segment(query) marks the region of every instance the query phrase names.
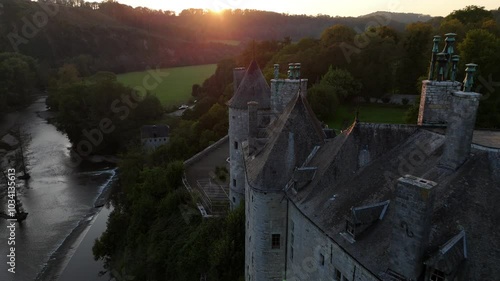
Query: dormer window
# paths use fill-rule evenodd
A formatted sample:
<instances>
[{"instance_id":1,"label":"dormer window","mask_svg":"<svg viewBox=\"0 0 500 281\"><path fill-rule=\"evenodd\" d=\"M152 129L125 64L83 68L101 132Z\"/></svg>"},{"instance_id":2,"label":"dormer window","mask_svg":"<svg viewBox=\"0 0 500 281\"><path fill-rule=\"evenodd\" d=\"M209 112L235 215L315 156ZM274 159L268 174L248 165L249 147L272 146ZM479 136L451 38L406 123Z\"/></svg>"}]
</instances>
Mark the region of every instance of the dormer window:
<instances>
[{"instance_id":1,"label":"dormer window","mask_svg":"<svg viewBox=\"0 0 500 281\"><path fill-rule=\"evenodd\" d=\"M383 219L387 210L390 201L388 200L386 201L369 205L351 208L351 216L346 219L346 227L345 231L340 234L345 238L351 243L355 243L355 239L358 239L360 234L368 228L378 221Z\"/></svg>"}]
</instances>

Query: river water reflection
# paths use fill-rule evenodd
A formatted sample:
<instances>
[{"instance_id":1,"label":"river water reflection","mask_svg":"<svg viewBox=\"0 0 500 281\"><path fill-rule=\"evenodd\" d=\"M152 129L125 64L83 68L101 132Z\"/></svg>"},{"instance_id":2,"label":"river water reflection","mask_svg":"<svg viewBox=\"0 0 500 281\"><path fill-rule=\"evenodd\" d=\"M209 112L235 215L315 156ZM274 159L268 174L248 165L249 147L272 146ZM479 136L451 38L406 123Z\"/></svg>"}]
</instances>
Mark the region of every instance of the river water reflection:
<instances>
[{"instance_id":1,"label":"river water reflection","mask_svg":"<svg viewBox=\"0 0 500 281\"><path fill-rule=\"evenodd\" d=\"M69 164L69 149L71 145L66 135L57 130L54 126L38 116L38 112L46 111L45 98L39 98L36 102L21 112L18 119L23 132L27 135L25 156L28 170L32 177L26 183L21 180L17 180L19 195L24 207L29 214L27 219L21 224L16 224L15 248L16 262L15 274L8 272L7 258L9 247L7 238L9 234L6 220L0 219L0 280L27 280L35 280L40 273L45 270L48 262L56 251L73 231L73 236L79 237L76 226L91 222L99 209L93 208L94 202L115 175L115 170L111 168L81 167L72 168ZM7 208L5 194L6 186L3 181L0 185L2 191L0 203L3 211ZM91 243L87 243L85 247L91 247ZM83 232L89 228L81 227ZM108 217L105 213L102 217Z\"/></svg>"}]
</instances>

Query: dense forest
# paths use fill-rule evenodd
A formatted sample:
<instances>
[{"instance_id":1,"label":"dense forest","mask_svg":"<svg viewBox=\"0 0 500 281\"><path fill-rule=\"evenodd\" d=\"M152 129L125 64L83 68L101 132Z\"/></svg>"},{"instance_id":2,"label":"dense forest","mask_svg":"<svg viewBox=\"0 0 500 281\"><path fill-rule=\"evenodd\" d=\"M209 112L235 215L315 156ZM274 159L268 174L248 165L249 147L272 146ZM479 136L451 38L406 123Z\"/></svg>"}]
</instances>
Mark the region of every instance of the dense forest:
<instances>
[{"instance_id":1,"label":"dense forest","mask_svg":"<svg viewBox=\"0 0 500 281\"><path fill-rule=\"evenodd\" d=\"M490 11L472 5L447 16L401 23L377 13L358 18L339 18L321 15L315 17L243 10L224 11L221 15L194 9L186 10L178 15L172 12L133 8L110 1L99 3L79 1L9 1L2 0L3 8L9 11L1 16L0 32L7 40L0 41L0 110L25 104L35 89L48 90L48 105L59 114L56 123L78 149L78 141L87 132L102 127L101 120L108 120L114 127L90 153L112 153L121 155L119 167L121 192L112 199L115 209L110 218L106 232L97 240L93 250L95 257L106 260L107 268L122 280L213 280L239 280L243 278L244 250L244 211L240 208L224 218L203 220L196 209L194 200L181 186L182 162L226 134L228 129L227 102L233 94L232 71L235 66L246 66L255 58L269 80L273 75L273 64L280 63L282 76L289 62L302 62L302 77L309 79L308 99L321 120L327 122L340 104L358 103L361 96L366 102L371 98L386 100L392 94L419 94L420 81L427 76L433 36L453 32L457 34L456 50L461 55L458 80L463 80L465 64L471 62L479 64L474 90L483 93L477 123L477 127L500 128L500 17L500 10ZM198 101L192 110L186 110L181 118L167 117L154 93L140 94L140 102L126 110L111 110L115 101L123 101L123 96L134 95L134 90L119 84L114 73L145 68L149 65L167 66L202 63L217 62L216 73L200 85L193 85L192 96ZM137 132L142 124L167 123L171 129L171 138L168 144L149 154L140 149ZM45 26L36 29L30 38L23 35L26 21L33 22L33 13L57 8L58 12L48 18ZM237 47L213 40L237 40L243 43ZM408 122L415 122L416 106L408 111ZM367 26L370 21L377 24Z\"/></svg>"},{"instance_id":2,"label":"dense forest","mask_svg":"<svg viewBox=\"0 0 500 281\"><path fill-rule=\"evenodd\" d=\"M67 0L42 0L38 1L16 0L0 0L2 7L2 17L0 17L0 36L7 40L0 40L0 52L20 52L38 59L43 68L59 67L64 63L76 63L88 65L89 71L110 71L118 73L141 70L150 65L173 66L215 63L225 58L231 58L242 49L223 40L231 40L236 43L254 40L278 40L288 36L294 41L305 37L319 38L324 29L335 24L343 24L361 32L369 22L377 22L400 31L404 30L405 24L397 21L406 18L414 21L430 18L426 16L411 14L377 13L357 18L347 17L292 15L252 10L227 10L219 13L198 9L187 9L178 14L172 11L159 11L141 7L135 8L112 1L94 2Z\"/></svg>"}]
</instances>

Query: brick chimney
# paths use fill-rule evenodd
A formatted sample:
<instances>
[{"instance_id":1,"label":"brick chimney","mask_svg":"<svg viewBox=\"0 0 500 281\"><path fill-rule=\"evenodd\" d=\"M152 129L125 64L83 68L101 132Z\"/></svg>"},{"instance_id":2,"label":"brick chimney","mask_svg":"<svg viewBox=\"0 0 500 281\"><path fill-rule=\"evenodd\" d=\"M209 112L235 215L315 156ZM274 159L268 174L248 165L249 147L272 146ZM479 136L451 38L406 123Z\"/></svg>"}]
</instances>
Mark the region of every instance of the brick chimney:
<instances>
[{"instance_id":1,"label":"brick chimney","mask_svg":"<svg viewBox=\"0 0 500 281\"><path fill-rule=\"evenodd\" d=\"M258 103L254 101L250 101L252 102L248 102L248 141L249 155L251 155L255 152L256 148L256 142L258 131Z\"/></svg>"},{"instance_id":2,"label":"brick chimney","mask_svg":"<svg viewBox=\"0 0 500 281\"><path fill-rule=\"evenodd\" d=\"M440 165L449 169L456 170L466 161L470 154L474 128L475 126L477 111L481 95L477 93L471 92L473 84L473 76L476 69L477 65L473 64L467 64L467 75L464 81L464 91L458 91L451 94L451 108L449 116L448 125L446 132L446 140L443 154L440 161Z\"/></svg>"},{"instance_id":3,"label":"brick chimney","mask_svg":"<svg viewBox=\"0 0 500 281\"><path fill-rule=\"evenodd\" d=\"M423 258L428 245L434 202L434 188L437 184L434 182L408 175L398 179L396 191L396 196L394 206L394 218L392 224L392 238L389 250L390 271L391 270L403 276L408 280L418 280L419 276L424 272Z\"/></svg>"}]
</instances>

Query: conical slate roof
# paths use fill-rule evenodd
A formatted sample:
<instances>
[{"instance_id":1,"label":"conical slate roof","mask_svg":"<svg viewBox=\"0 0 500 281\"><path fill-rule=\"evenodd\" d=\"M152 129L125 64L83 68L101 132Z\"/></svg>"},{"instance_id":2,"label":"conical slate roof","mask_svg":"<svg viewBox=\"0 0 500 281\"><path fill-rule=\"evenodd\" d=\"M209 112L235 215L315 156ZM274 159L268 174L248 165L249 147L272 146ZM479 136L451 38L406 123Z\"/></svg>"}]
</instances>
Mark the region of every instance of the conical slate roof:
<instances>
[{"instance_id":1,"label":"conical slate roof","mask_svg":"<svg viewBox=\"0 0 500 281\"><path fill-rule=\"evenodd\" d=\"M324 143L325 136L319 123L306 100L303 96L297 93L294 99L292 99L278 119L268 127L269 140L265 147L247 164L247 177L250 184L262 188L271 189L275 188L282 189L286 184L290 178L294 168L302 166L307 157L315 146L320 145Z\"/></svg>"},{"instance_id":2,"label":"conical slate roof","mask_svg":"<svg viewBox=\"0 0 500 281\"><path fill-rule=\"evenodd\" d=\"M243 109L247 109L248 107L247 103L251 101L255 101L259 104L258 109L266 109L270 108L270 96L271 94L270 89L260 69L255 60L253 60L247 70L236 92L232 98L228 103L228 106L232 108Z\"/></svg>"}]
</instances>

